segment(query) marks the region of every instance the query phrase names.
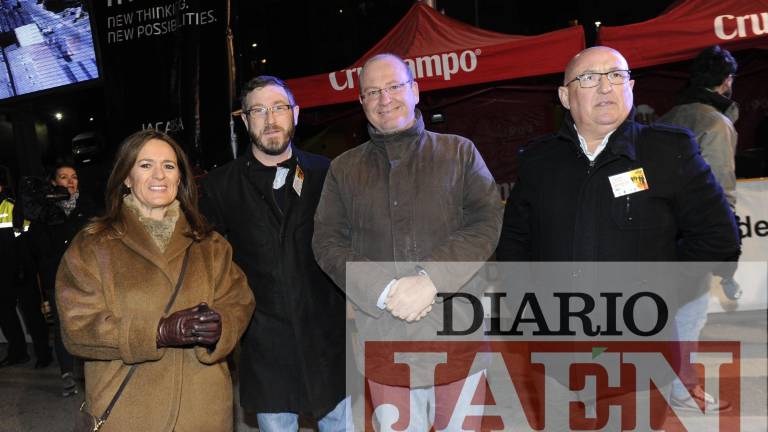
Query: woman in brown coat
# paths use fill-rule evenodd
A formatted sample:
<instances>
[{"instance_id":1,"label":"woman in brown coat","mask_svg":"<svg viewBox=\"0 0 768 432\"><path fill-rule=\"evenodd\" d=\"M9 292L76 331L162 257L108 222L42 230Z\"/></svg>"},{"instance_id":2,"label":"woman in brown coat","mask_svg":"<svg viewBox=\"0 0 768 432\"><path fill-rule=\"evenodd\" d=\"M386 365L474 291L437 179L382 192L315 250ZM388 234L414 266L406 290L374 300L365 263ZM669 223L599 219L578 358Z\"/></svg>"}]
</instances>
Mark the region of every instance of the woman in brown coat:
<instances>
[{"instance_id":1,"label":"woman in brown coat","mask_svg":"<svg viewBox=\"0 0 768 432\"><path fill-rule=\"evenodd\" d=\"M229 243L210 229L197 210L197 195L188 161L180 147L168 135L153 131L141 131L123 141L107 186L106 214L93 222L77 235L65 254L57 275L56 292L64 342L70 353L85 358L86 410L97 417L103 414L131 366L138 365L101 431L177 431L223 431L232 429L232 387L226 359L248 325L255 302L243 273L233 262ZM169 313L163 313L176 285L187 248L190 259L184 279Z\"/></svg>"}]
</instances>

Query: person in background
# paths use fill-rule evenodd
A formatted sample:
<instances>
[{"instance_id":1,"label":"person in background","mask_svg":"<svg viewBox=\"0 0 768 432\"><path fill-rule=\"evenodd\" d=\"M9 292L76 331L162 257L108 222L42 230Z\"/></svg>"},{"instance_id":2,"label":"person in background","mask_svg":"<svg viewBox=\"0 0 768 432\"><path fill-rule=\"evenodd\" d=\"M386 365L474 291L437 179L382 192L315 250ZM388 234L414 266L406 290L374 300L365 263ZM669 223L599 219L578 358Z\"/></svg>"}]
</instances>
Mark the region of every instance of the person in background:
<instances>
[{"instance_id":1,"label":"person in background","mask_svg":"<svg viewBox=\"0 0 768 432\"><path fill-rule=\"evenodd\" d=\"M21 233L13 227L13 213L15 205L11 187L10 172L6 167L0 166L0 284L0 328L7 341L8 345L5 355L0 361L0 367L10 366L25 363L30 360L27 350L25 338L16 309L17 302L16 289L16 282L19 272L18 247L19 240L17 238Z\"/></svg>"},{"instance_id":2,"label":"person in background","mask_svg":"<svg viewBox=\"0 0 768 432\"><path fill-rule=\"evenodd\" d=\"M236 345L249 322L255 302L242 271L233 263L230 244L211 229L197 208L197 191L186 155L171 137L161 132L146 129L124 139L118 151L114 167L107 183L106 212L88 225L74 238L64 254L56 278L56 298L64 344L71 353L85 359L85 411L95 416L102 416L132 366L134 372L107 420L104 431L232 431L233 398L230 374L226 359Z\"/></svg>"},{"instance_id":3,"label":"person in background","mask_svg":"<svg viewBox=\"0 0 768 432\"><path fill-rule=\"evenodd\" d=\"M44 368L51 364L52 359L47 326L41 310L41 298L36 275L30 262L28 250L29 236L29 222L23 216L21 206L14 201L10 171L5 166L0 166L0 328L8 343L8 348L4 357L0 359L0 367L26 363L30 358L27 351L26 341L16 308L19 307L24 317L25 323L32 340L36 358L35 369Z\"/></svg>"},{"instance_id":4,"label":"person in background","mask_svg":"<svg viewBox=\"0 0 768 432\"><path fill-rule=\"evenodd\" d=\"M734 81L738 66L736 61L728 50L716 45L702 50L693 61L690 70L689 86L680 97L678 104L657 121L689 129L694 134L704 160L710 167L715 178L724 192L731 210L735 212L736 190L735 156L738 136L734 126L738 116L738 105L732 99ZM715 411L727 409L731 404L704 391L693 367L684 367L681 372L681 378L674 381L672 391L672 403L683 409ZM679 308L675 320L680 340L697 341L706 321L710 295L707 291ZM741 291L733 276L735 266L722 275L721 284L727 296L735 300L741 296Z\"/></svg>"},{"instance_id":5,"label":"person in background","mask_svg":"<svg viewBox=\"0 0 768 432\"><path fill-rule=\"evenodd\" d=\"M736 196L735 156L738 137L734 124L739 116L739 106L733 99L733 85L738 67L737 62L728 50L715 45L700 52L691 65L688 88L681 94L678 104L660 118L657 122L671 124L688 129L694 134L703 158L709 165L713 174L722 188L731 208L735 210Z\"/></svg>"},{"instance_id":6,"label":"person in background","mask_svg":"<svg viewBox=\"0 0 768 432\"><path fill-rule=\"evenodd\" d=\"M69 197L55 202L41 219L33 221L30 227L31 253L36 264L43 291L51 306L54 337L54 348L61 373L62 383L61 395L65 397L79 393L74 377L75 360L62 343L59 319L56 306L54 293L56 272L62 257L73 238L91 218L96 216L98 211L94 203L86 196L80 194L78 174L72 161L60 160L52 167L49 179L51 185L66 189Z\"/></svg>"}]
</instances>

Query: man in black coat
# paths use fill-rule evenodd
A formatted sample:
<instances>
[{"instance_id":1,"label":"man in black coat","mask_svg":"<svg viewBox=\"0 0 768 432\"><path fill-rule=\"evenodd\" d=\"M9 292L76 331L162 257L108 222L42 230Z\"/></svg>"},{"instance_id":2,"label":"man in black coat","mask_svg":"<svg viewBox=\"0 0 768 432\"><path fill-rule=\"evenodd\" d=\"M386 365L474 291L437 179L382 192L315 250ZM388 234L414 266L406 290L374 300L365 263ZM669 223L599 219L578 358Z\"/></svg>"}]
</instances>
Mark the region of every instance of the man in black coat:
<instances>
[{"instance_id":1,"label":"man in black coat","mask_svg":"<svg viewBox=\"0 0 768 432\"><path fill-rule=\"evenodd\" d=\"M251 150L238 159L211 173L204 182L201 210L232 245L235 261L245 272L256 299L256 309L250 326L243 339L240 363L240 401L246 411L256 413L260 430L264 432L298 430L298 414L312 414L317 420L321 431L345 430L349 416L345 394L345 301L343 295L319 268L313 256L311 245L314 228L314 215L329 164L326 158L300 151L291 144L300 109L283 80L269 76L261 76L248 81L242 92L242 117L252 141Z\"/></svg>"},{"instance_id":2,"label":"man in black coat","mask_svg":"<svg viewBox=\"0 0 768 432\"><path fill-rule=\"evenodd\" d=\"M722 191L701 155L697 144L688 131L664 125L644 126L634 121L632 88L634 84L626 61L620 53L610 48L597 46L581 51L567 66L563 85L558 89L560 101L568 111L559 132L539 140L520 153L518 179L507 202L497 256L499 261L624 262L664 261L714 262L703 266L715 267L715 262L736 260L740 249L736 222ZM547 415L547 420L566 422L562 424L546 424L547 431L568 427L567 418L559 418L555 412ZM698 286L685 286L689 290L706 289ZM683 297L694 294L674 292ZM574 271L572 279L580 275Z\"/></svg>"},{"instance_id":3,"label":"man in black coat","mask_svg":"<svg viewBox=\"0 0 768 432\"><path fill-rule=\"evenodd\" d=\"M497 259L507 261L726 261L739 256L738 230L722 191L699 152L698 145L688 131L660 124L645 126L634 122L632 80L625 60L617 51L604 47L593 47L582 52L570 63L565 75L565 84L559 88L559 97L567 110L561 129L557 133L534 142L519 155L519 176L507 203ZM611 176L628 173L640 169L646 184L623 189L612 185ZM614 183L623 179L615 176Z\"/></svg>"}]
</instances>

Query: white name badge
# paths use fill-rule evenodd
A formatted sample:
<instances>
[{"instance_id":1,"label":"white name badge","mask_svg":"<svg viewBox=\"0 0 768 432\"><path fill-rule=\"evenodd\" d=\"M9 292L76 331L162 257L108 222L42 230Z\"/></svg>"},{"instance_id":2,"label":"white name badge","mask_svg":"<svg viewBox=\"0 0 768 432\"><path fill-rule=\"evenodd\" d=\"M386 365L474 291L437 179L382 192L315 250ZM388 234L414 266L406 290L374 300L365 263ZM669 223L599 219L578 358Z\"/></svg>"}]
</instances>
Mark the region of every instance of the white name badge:
<instances>
[{"instance_id":1,"label":"white name badge","mask_svg":"<svg viewBox=\"0 0 768 432\"><path fill-rule=\"evenodd\" d=\"M304 174L299 165L297 165L293 183L293 188L299 196L301 195L303 184L304 178Z\"/></svg>"},{"instance_id":2,"label":"white name badge","mask_svg":"<svg viewBox=\"0 0 768 432\"><path fill-rule=\"evenodd\" d=\"M614 175L609 177L609 181L611 185L613 193L615 198L649 189L649 186L646 177L642 168L637 169Z\"/></svg>"}]
</instances>

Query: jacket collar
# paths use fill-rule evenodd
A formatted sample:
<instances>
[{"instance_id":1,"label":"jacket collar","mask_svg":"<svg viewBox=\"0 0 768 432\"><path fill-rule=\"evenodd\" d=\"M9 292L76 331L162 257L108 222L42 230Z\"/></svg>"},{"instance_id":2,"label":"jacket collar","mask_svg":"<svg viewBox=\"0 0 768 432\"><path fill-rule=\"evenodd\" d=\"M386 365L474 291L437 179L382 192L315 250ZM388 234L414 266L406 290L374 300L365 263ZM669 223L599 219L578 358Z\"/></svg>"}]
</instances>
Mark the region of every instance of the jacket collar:
<instances>
[{"instance_id":1,"label":"jacket collar","mask_svg":"<svg viewBox=\"0 0 768 432\"><path fill-rule=\"evenodd\" d=\"M271 189L272 181L275 175L276 167L270 166L266 166L256 159L252 151L248 150L238 160L244 171L246 178L263 193L267 193ZM292 144L292 157L278 164L278 166L287 168L293 172L298 164L306 174L306 156Z\"/></svg>"},{"instance_id":2,"label":"jacket collar","mask_svg":"<svg viewBox=\"0 0 768 432\"><path fill-rule=\"evenodd\" d=\"M690 87L682 93L679 99L679 104L686 104L698 102L709 105L721 112L725 114L728 109L736 102L714 91L701 87Z\"/></svg>"},{"instance_id":3,"label":"jacket collar","mask_svg":"<svg viewBox=\"0 0 768 432\"><path fill-rule=\"evenodd\" d=\"M239 158L241 163L248 169L263 170L269 170L274 171L276 167L267 166L263 165L253 154L251 147ZM300 152L293 143L290 143L292 154L290 158L278 164L280 166L286 167L292 170L298 162L300 164L303 157Z\"/></svg>"},{"instance_id":4,"label":"jacket collar","mask_svg":"<svg viewBox=\"0 0 768 432\"><path fill-rule=\"evenodd\" d=\"M636 111L633 106L626 119L614 132L609 139L608 143L605 150L617 156L624 156L632 160L636 160L636 141L639 133L640 127L634 120ZM572 148L580 155L584 155L580 147L574 121L569 110L567 110L564 116L564 120L557 135L572 143Z\"/></svg>"},{"instance_id":5,"label":"jacket collar","mask_svg":"<svg viewBox=\"0 0 768 432\"><path fill-rule=\"evenodd\" d=\"M414 125L409 128L390 134L385 134L378 131L369 123L368 126L368 131L371 141L375 146L386 150L391 160L400 159L403 154L415 146L411 145L419 140L425 130L422 114L419 109L415 109L415 120Z\"/></svg>"},{"instance_id":6,"label":"jacket collar","mask_svg":"<svg viewBox=\"0 0 768 432\"><path fill-rule=\"evenodd\" d=\"M164 253L160 251L149 233L141 223L136 215L124 205L121 210L121 214L125 227L125 233L120 239L127 247L157 266L163 271L171 282L175 283L177 276L169 267L169 263L186 250L191 244L193 240L184 234L190 229L189 224L183 211L180 209L179 216L174 231Z\"/></svg>"},{"instance_id":7,"label":"jacket collar","mask_svg":"<svg viewBox=\"0 0 768 432\"><path fill-rule=\"evenodd\" d=\"M273 191L272 187L274 178L276 173L276 167L272 166L266 166L256 159L252 151L248 151L238 159L242 167L244 176L250 184L254 187L264 196L273 196ZM278 164L278 166L289 168L289 174L286 180L287 186L292 189L291 179L295 176L295 170L297 166L301 167L306 182L307 177L313 175L307 169L307 156L301 151L296 148L292 142L292 157ZM277 220L279 220L285 215L290 213L291 200L287 201L285 210L280 209L274 199L271 198L266 200L270 209ZM294 192L289 192L289 196L295 196L299 196Z\"/></svg>"}]
</instances>

